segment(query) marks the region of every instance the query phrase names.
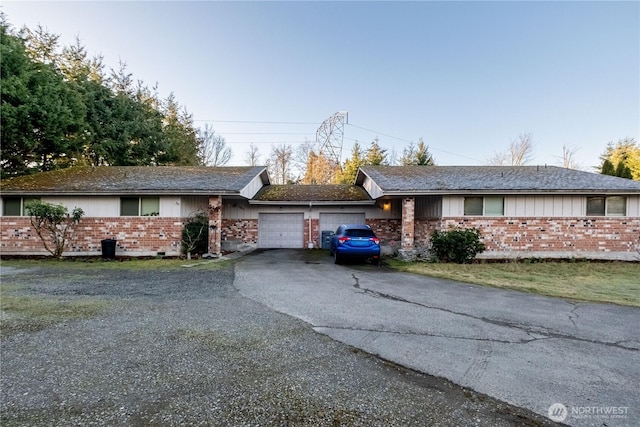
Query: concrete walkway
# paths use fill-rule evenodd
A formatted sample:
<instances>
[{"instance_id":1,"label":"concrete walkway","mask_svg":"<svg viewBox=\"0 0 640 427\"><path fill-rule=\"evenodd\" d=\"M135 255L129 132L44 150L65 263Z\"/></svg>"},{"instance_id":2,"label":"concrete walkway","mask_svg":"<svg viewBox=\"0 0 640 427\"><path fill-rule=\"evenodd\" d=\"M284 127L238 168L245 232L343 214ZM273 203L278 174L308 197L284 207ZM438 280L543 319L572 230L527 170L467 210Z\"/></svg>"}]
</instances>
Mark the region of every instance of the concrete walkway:
<instances>
[{"instance_id":1,"label":"concrete walkway","mask_svg":"<svg viewBox=\"0 0 640 427\"><path fill-rule=\"evenodd\" d=\"M546 416L551 405L562 404L568 409L564 422L571 425L598 426L639 425L640 418L640 309L611 305L582 303L393 272L369 265L335 266L329 257L310 256L303 251L287 250L253 252L237 261L234 284L242 294L276 310L307 321L318 331L342 342L416 370L448 379L456 383Z\"/></svg>"}]
</instances>

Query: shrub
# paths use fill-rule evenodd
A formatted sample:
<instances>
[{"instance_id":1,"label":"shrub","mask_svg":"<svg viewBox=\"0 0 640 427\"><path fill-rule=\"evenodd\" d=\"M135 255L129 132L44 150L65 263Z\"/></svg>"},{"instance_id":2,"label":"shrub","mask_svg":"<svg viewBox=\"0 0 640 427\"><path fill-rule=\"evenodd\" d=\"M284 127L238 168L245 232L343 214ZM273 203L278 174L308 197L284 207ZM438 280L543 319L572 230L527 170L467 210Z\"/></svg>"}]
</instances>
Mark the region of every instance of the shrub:
<instances>
[{"instance_id":1,"label":"shrub","mask_svg":"<svg viewBox=\"0 0 640 427\"><path fill-rule=\"evenodd\" d=\"M209 220L208 215L203 212L198 212L191 214L184 226L182 233L182 249L184 254L204 254L208 252L208 236Z\"/></svg>"},{"instance_id":2,"label":"shrub","mask_svg":"<svg viewBox=\"0 0 640 427\"><path fill-rule=\"evenodd\" d=\"M439 261L460 263L468 263L479 253L484 252L485 246L480 240L480 233L478 229L474 228L470 229L453 229L446 231L435 231L431 237L432 250L435 256Z\"/></svg>"},{"instance_id":3,"label":"shrub","mask_svg":"<svg viewBox=\"0 0 640 427\"><path fill-rule=\"evenodd\" d=\"M76 207L70 214L65 206L47 203L39 200L34 200L26 203L25 208L30 217L31 224L43 243L45 249L50 253L57 258L61 258L64 251L68 246L73 237L75 230L73 225L78 223L84 214L83 209Z\"/></svg>"}]
</instances>

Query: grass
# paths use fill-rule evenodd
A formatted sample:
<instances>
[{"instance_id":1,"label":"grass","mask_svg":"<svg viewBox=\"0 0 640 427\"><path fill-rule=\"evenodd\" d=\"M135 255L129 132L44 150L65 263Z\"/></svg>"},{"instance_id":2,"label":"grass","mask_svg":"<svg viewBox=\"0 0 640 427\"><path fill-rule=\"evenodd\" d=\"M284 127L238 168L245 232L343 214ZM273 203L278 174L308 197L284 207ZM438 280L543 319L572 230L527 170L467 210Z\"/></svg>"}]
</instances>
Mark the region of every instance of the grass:
<instances>
[{"instance_id":1,"label":"grass","mask_svg":"<svg viewBox=\"0 0 640 427\"><path fill-rule=\"evenodd\" d=\"M2 260L2 265L7 267L22 268L22 269L48 267L62 267L71 269L75 268L84 269L88 267L101 270L165 270L180 269L186 266L195 268L216 270L228 265L232 261L228 260L187 260L175 258L127 258L112 260L107 260L96 257L89 258L73 258L58 260L50 258L40 259L22 259Z\"/></svg>"},{"instance_id":2,"label":"grass","mask_svg":"<svg viewBox=\"0 0 640 427\"><path fill-rule=\"evenodd\" d=\"M109 303L100 300L90 299L72 300L68 301L56 298L36 296L17 295L13 293L20 288L13 286L1 286L0 308L3 314L0 320L0 332L2 336L12 335L19 332L33 332L41 330L61 322L91 318L100 314L109 308Z\"/></svg>"},{"instance_id":3,"label":"grass","mask_svg":"<svg viewBox=\"0 0 640 427\"><path fill-rule=\"evenodd\" d=\"M521 262L469 264L427 263L421 262L409 263L396 260L388 260L387 265L396 270L475 284L522 291L555 297L559 297L591 302L608 303L640 307L640 263L610 262L545 262L531 263Z\"/></svg>"}]
</instances>

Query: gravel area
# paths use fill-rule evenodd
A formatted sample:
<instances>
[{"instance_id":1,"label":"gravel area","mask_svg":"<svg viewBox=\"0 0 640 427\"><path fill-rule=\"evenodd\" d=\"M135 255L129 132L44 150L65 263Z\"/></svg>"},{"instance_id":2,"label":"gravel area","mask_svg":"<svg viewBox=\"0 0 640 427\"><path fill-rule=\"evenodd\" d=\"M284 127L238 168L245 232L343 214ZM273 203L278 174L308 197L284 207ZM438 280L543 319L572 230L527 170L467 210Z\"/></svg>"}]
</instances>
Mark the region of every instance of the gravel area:
<instances>
[{"instance_id":1,"label":"gravel area","mask_svg":"<svg viewBox=\"0 0 640 427\"><path fill-rule=\"evenodd\" d=\"M239 295L233 286L234 266L231 262L213 263L191 268L146 271L127 268L105 269L89 264L80 267L48 263L25 270L2 267L3 296L84 304L92 308L77 318L59 318L44 322L24 320L28 314L8 311L2 315L0 423L4 426L70 426L74 425L195 426L347 425L351 426L442 425L471 426L552 425L548 419L460 387L445 380L407 370L315 333L310 326ZM17 315L23 323L12 323Z\"/></svg>"}]
</instances>

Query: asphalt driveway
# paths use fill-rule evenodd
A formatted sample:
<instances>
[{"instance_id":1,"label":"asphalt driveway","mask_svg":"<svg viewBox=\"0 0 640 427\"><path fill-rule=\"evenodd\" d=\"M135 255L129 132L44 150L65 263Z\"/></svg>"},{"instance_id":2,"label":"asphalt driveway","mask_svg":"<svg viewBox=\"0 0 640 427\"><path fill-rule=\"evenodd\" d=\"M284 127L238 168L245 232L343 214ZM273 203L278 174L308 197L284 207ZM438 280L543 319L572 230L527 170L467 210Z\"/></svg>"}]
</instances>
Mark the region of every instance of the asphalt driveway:
<instances>
[{"instance_id":1,"label":"asphalt driveway","mask_svg":"<svg viewBox=\"0 0 640 427\"><path fill-rule=\"evenodd\" d=\"M446 381L402 368L317 333L306 323L240 295L234 286L234 266L230 263L204 263L192 268L153 268L127 267L127 262L93 266L91 262L32 263L29 268L9 268L4 262L0 267L2 307L0 311L0 426L331 426L544 426L553 424L545 418ZM238 270L244 276L255 260L264 266L253 271L258 278L274 274L263 255L249 258ZM262 282L261 286L277 289L278 283ZM287 268L280 258L270 267ZM78 310L82 316L68 316Z\"/></svg>"},{"instance_id":2,"label":"asphalt driveway","mask_svg":"<svg viewBox=\"0 0 640 427\"><path fill-rule=\"evenodd\" d=\"M310 251L276 250L252 253L237 262L234 284L242 295L309 323L317 331L337 340L399 364L434 376L446 378L458 384L546 416L553 404L563 404L566 410L564 422L572 425L599 426L639 425L640 416L640 309L604 304L584 303L465 284L390 271L370 265L335 266L328 256L320 257ZM563 416L556 405L554 415Z\"/></svg>"}]
</instances>

